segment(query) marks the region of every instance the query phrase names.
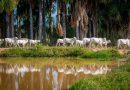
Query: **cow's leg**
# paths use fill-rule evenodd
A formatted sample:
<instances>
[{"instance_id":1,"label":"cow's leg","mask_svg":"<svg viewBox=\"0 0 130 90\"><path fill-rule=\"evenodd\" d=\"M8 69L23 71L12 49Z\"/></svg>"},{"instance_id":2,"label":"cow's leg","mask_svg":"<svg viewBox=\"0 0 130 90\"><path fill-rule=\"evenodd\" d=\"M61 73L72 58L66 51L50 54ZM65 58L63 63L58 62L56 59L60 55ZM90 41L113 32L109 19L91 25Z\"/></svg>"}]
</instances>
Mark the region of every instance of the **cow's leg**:
<instances>
[{"instance_id":1,"label":"cow's leg","mask_svg":"<svg viewBox=\"0 0 130 90\"><path fill-rule=\"evenodd\" d=\"M56 46L58 46L58 42L57 41Z\"/></svg>"}]
</instances>

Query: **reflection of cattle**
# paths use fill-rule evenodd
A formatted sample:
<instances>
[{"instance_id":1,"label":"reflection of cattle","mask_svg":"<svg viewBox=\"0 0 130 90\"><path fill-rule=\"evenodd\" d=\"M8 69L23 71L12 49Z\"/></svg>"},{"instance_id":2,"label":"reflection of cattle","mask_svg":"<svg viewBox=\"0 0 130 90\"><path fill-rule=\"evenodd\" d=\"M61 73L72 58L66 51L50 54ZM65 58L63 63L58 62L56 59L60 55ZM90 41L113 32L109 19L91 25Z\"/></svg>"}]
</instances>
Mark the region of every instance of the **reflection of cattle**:
<instances>
[{"instance_id":1,"label":"reflection of cattle","mask_svg":"<svg viewBox=\"0 0 130 90\"><path fill-rule=\"evenodd\" d=\"M0 72L3 72L4 74L4 72L8 74L12 74L15 73L13 74L17 73L28 72L40 72L40 69L34 67L30 67L23 65L11 65L10 63L10 65L5 68L7 69L0 67Z\"/></svg>"},{"instance_id":2,"label":"reflection of cattle","mask_svg":"<svg viewBox=\"0 0 130 90\"><path fill-rule=\"evenodd\" d=\"M71 67L67 67L69 66L63 67L58 68L58 72L66 74L66 75L71 74L77 75L79 73L90 74L94 75L101 74L105 74L110 71L112 70L106 65L104 67L103 65L99 67L98 65L98 67L95 65L91 65L89 66L84 66L79 68L73 67L75 66Z\"/></svg>"},{"instance_id":3,"label":"reflection of cattle","mask_svg":"<svg viewBox=\"0 0 130 90\"><path fill-rule=\"evenodd\" d=\"M54 69L52 68L53 69L50 68L46 69L46 75L50 76L48 75L51 73L52 69L55 71L57 72L67 74L65 75L72 74L77 75L78 73L91 74L93 75L98 74L105 74L109 71L112 70L106 65L99 66L93 65L86 65L88 66L79 67L69 66L61 67L57 67L57 70L55 67ZM11 64L7 67L5 68L7 69L5 69L1 67L0 68L0 72L4 72L9 74L19 72L17 73L26 72L39 72L42 70L37 68L36 68L32 66L18 65L11 65Z\"/></svg>"}]
</instances>

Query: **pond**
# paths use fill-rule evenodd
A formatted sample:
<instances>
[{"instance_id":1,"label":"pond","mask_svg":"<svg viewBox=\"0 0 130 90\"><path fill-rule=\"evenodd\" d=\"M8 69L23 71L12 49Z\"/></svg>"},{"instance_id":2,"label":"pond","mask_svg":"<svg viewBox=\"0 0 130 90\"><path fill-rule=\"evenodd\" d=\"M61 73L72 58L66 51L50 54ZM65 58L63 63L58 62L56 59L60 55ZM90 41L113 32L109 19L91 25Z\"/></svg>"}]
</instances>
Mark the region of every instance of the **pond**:
<instances>
[{"instance_id":1,"label":"pond","mask_svg":"<svg viewBox=\"0 0 130 90\"><path fill-rule=\"evenodd\" d=\"M116 66L117 65L117 61L107 61L91 60L87 60L75 58L0 58L0 90L65 90L67 89L76 81L86 77L90 77L94 75L102 74L106 74L112 70L112 68Z\"/></svg>"}]
</instances>

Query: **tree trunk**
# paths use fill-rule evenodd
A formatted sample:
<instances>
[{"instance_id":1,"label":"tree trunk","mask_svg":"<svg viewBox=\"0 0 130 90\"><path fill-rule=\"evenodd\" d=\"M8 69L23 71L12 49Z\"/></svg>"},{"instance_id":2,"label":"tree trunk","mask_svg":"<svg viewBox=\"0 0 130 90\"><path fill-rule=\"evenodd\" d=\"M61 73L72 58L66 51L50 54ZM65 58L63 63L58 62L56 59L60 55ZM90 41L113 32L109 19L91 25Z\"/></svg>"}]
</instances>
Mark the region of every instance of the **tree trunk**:
<instances>
[{"instance_id":1,"label":"tree trunk","mask_svg":"<svg viewBox=\"0 0 130 90\"><path fill-rule=\"evenodd\" d=\"M10 15L6 14L6 38L9 38L9 16Z\"/></svg>"},{"instance_id":2,"label":"tree trunk","mask_svg":"<svg viewBox=\"0 0 130 90\"><path fill-rule=\"evenodd\" d=\"M52 21L52 6L53 2L54 1L50 0L50 15L49 16L50 20L50 24L49 27L50 25L51 34L53 34L53 28L52 24L53 26Z\"/></svg>"},{"instance_id":3,"label":"tree trunk","mask_svg":"<svg viewBox=\"0 0 130 90\"><path fill-rule=\"evenodd\" d=\"M30 4L29 12L30 16L30 39L33 39L33 22L32 9L32 5Z\"/></svg>"},{"instance_id":4,"label":"tree trunk","mask_svg":"<svg viewBox=\"0 0 130 90\"><path fill-rule=\"evenodd\" d=\"M62 3L63 11L62 15L63 19L62 23L63 29L63 37L66 38L66 3L63 1Z\"/></svg>"},{"instance_id":5,"label":"tree trunk","mask_svg":"<svg viewBox=\"0 0 130 90\"><path fill-rule=\"evenodd\" d=\"M14 37L14 13L12 11L11 18L11 37Z\"/></svg>"},{"instance_id":6,"label":"tree trunk","mask_svg":"<svg viewBox=\"0 0 130 90\"><path fill-rule=\"evenodd\" d=\"M46 28L45 28L45 0L42 0L43 13L42 13L43 17L42 18L44 18L42 19L43 20L43 30L42 30L42 35L41 36L43 37L43 40L42 41L43 44L46 44ZM43 36L42 35L43 35Z\"/></svg>"},{"instance_id":7,"label":"tree trunk","mask_svg":"<svg viewBox=\"0 0 130 90\"><path fill-rule=\"evenodd\" d=\"M92 22L90 17L89 22L89 36L91 39L92 35Z\"/></svg>"},{"instance_id":8,"label":"tree trunk","mask_svg":"<svg viewBox=\"0 0 130 90\"><path fill-rule=\"evenodd\" d=\"M42 4L41 0L40 0L39 5L39 39L41 43L42 41L42 26L43 28L42 24L43 26L42 15Z\"/></svg>"},{"instance_id":9,"label":"tree trunk","mask_svg":"<svg viewBox=\"0 0 130 90\"><path fill-rule=\"evenodd\" d=\"M129 19L128 26L128 33L127 38L129 38L130 40L130 21Z\"/></svg>"},{"instance_id":10,"label":"tree trunk","mask_svg":"<svg viewBox=\"0 0 130 90\"><path fill-rule=\"evenodd\" d=\"M92 21L93 25L93 37L97 36L95 35L96 31L96 25L95 20Z\"/></svg>"},{"instance_id":11,"label":"tree trunk","mask_svg":"<svg viewBox=\"0 0 130 90\"><path fill-rule=\"evenodd\" d=\"M52 6L53 2L54 1L50 0L50 6L49 10L50 8L49 13L49 18L50 20L49 25L51 33L50 34L50 44L53 45L53 26L52 17L53 19L52 14Z\"/></svg>"},{"instance_id":12,"label":"tree trunk","mask_svg":"<svg viewBox=\"0 0 130 90\"><path fill-rule=\"evenodd\" d=\"M76 30L76 38L79 39L79 21L77 21Z\"/></svg>"},{"instance_id":13,"label":"tree trunk","mask_svg":"<svg viewBox=\"0 0 130 90\"><path fill-rule=\"evenodd\" d=\"M2 38L2 30L0 26L0 38Z\"/></svg>"},{"instance_id":14,"label":"tree trunk","mask_svg":"<svg viewBox=\"0 0 130 90\"><path fill-rule=\"evenodd\" d=\"M57 26L60 21L59 9L59 0L57 0Z\"/></svg>"},{"instance_id":15,"label":"tree trunk","mask_svg":"<svg viewBox=\"0 0 130 90\"><path fill-rule=\"evenodd\" d=\"M21 38L21 34L20 23L20 16L18 16L17 25L18 23L18 38L20 39Z\"/></svg>"},{"instance_id":16,"label":"tree trunk","mask_svg":"<svg viewBox=\"0 0 130 90\"><path fill-rule=\"evenodd\" d=\"M107 21L106 26L106 31L107 29L106 34L106 38L110 38L109 35L110 37L109 30L109 25Z\"/></svg>"}]
</instances>

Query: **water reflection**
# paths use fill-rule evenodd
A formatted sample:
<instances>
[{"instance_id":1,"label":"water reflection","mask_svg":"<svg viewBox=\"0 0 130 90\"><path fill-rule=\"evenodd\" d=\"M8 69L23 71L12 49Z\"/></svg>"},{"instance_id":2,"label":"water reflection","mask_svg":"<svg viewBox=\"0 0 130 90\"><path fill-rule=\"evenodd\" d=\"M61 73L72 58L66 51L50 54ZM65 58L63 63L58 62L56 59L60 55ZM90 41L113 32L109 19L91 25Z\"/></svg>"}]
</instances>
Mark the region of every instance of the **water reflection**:
<instances>
[{"instance_id":1,"label":"water reflection","mask_svg":"<svg viewBox=\"0 0 130 90\"><path fill-rule=\"evenodd\" d=\"M0 90L63 90L68 88L71 84L75 82L75 81L88 76L100 74L105 74L111 71L111 69L108 65L104 65L98 66L94 64L92 65L85 65L81 67L77 67L71 66L66 65L61 67L62 66L49 66L47 65L43 67L39 68L38 68L33 65L29 65L11 64L0 64Z\"/></svg>"}]
</instances>

